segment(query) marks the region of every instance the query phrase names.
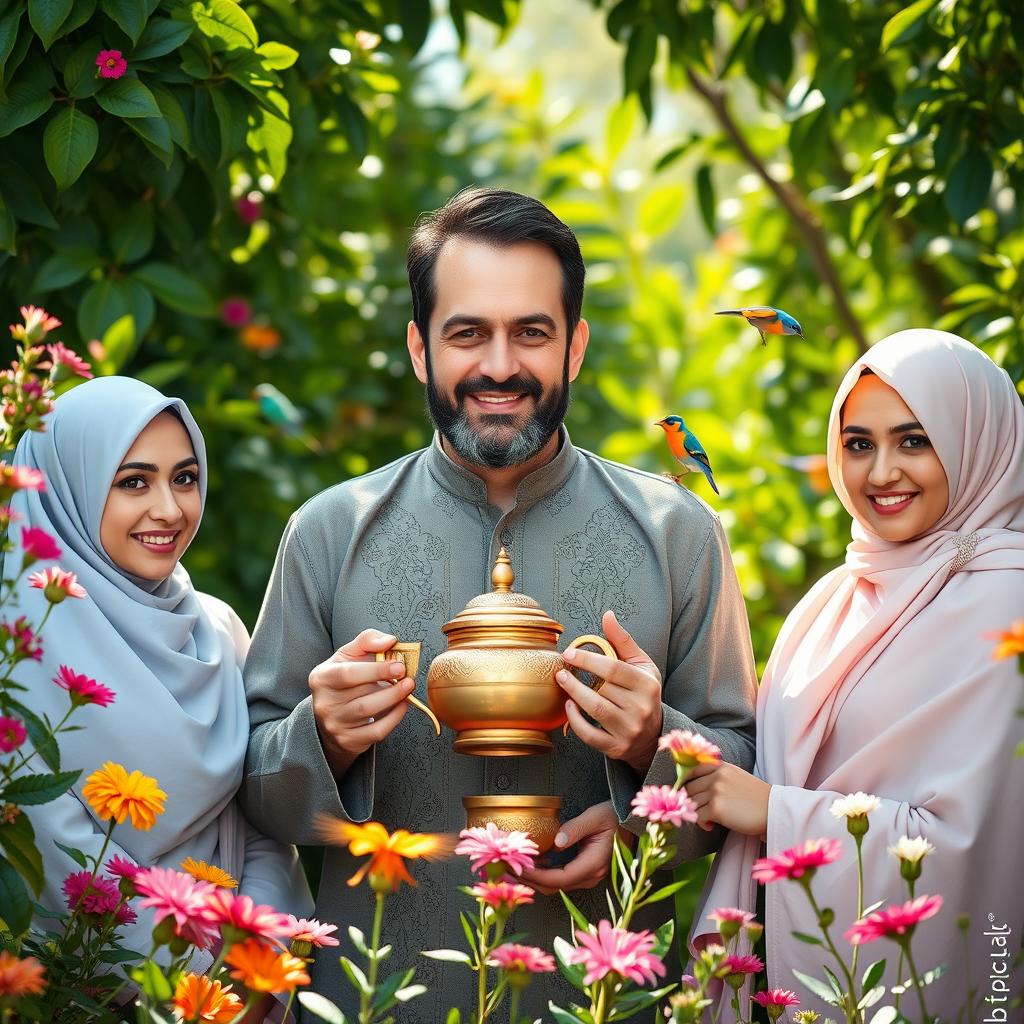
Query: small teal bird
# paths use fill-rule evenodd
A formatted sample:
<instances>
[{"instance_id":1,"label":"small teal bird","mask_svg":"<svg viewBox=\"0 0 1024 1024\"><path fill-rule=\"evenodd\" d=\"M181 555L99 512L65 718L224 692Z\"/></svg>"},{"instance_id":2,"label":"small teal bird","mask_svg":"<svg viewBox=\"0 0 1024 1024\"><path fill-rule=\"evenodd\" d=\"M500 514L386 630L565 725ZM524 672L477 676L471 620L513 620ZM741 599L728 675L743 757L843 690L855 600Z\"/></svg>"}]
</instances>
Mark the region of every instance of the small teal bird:
<instances>
[{"instance_id":1,"label":"small teal bird","mask_svg":"<svg viewBox=\"0 0 1024 1024\"><path fill-rule=\"evenodd\" d=\"M253 395L265 420L278 429L287 437L295 437L313 452L321 451L320 444L303 430L304 415L284 393L270 383L260 383L253 390Z\"/></svg>"},{"instance_id":2,"label":"small teal bird","mask_svg":"<svg viewBox=\"0 0 1024 1024\"><path fill-rule=\"evenodd\" d=\"M765 332L780 335L794 335L803 337L803 333L800 323L792 316L783 310L768 306L755 306L736 309L717 311L715 315L725 315L740 316L746 319L749 324L757 329L761 337L763 347L767 344L765 336Z\"/></svg>"},{"instance_id":3,"label":"small teal bird","mask_svg":"<svg viewBox=\"0 0 1024 1024\"><path fill-rule=\"evenodd\" d=\"M688 430L682 418L675 415L670 415L655 423L664 430L670 449L674 457L684 468L684 472L701 471L716 494L720 493L715 483L708 455L694 434Z\"/></svg>"}]
</instances>

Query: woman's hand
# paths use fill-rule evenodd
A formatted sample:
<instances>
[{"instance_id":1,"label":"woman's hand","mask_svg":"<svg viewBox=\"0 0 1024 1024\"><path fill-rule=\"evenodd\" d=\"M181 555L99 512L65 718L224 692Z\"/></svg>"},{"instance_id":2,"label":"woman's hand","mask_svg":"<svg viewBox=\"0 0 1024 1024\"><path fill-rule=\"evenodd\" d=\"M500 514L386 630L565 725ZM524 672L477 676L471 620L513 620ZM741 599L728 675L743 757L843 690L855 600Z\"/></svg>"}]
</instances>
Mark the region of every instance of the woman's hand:
<instances>
[{"instance_id":1,"label":"woman's hand","mask_svg":"<svg viewBox=\"0 0 1024 1024\"><path fill-rule=\"evenodd\" d=\"M733 764L723 762L717 765L701 765L692 770L685 785L686 790L697 806L699 826L709 832L716 823L731 830L752 836L763 837L767 831L770 785Z\"/></svg>"}]
</instances>

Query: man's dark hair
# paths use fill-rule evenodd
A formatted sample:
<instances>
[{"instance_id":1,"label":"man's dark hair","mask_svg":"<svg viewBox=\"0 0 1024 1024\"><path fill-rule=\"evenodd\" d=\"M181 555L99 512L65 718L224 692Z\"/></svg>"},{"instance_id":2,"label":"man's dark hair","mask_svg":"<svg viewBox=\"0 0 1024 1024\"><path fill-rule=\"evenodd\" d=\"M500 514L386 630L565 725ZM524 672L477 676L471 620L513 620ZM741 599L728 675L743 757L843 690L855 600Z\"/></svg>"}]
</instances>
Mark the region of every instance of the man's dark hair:
<instances>
[{"instance_id":1,"label":"man's dark hair","mask_svg":"<svg viewBox=\"0 0 1024 1024\"><path fill-rule=\"evenodd\" d=\"M439 209L421 216L413 232L407 251L407 267L413 306L413 318L426 344L428 338L429 324L435 301L434 269L441 247L451 237L463 237L500 247L525 242L536 242L546 246L554 252L562 268L562 301L568 326L567 341L581 318L585 270L578 242L573 232L542 203L534 198L509 190L475 187L463 189Z\"/></svg>"}]
</instances>

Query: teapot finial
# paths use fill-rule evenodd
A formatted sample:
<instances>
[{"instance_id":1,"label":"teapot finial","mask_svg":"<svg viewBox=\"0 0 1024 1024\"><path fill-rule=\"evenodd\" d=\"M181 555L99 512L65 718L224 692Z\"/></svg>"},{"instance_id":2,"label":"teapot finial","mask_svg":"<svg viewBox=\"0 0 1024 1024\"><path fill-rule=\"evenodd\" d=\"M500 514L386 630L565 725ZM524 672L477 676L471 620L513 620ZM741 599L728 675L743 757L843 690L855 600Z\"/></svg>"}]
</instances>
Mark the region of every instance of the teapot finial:
<instances>
[{"instance_id":1,"label":"teapot finial","mask_svg":"<svg viewBox=\"0 0 1024 1024\"><path fill-rule=\"evenodd\" d=\"M491 574L491 581L495 592L509 592L515 579L515 575L510 560L504 547L501 547Z\"/></svg>"}]
</instances>

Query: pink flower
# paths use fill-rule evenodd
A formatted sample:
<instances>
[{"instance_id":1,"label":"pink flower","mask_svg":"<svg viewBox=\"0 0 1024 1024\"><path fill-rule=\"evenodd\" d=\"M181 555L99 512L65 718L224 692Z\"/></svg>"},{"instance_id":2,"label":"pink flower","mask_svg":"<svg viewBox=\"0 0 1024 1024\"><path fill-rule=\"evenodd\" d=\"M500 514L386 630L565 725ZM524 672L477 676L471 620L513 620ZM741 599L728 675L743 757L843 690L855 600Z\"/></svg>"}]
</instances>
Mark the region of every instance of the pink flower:
<instances>
[{"instance_id":1,"label":"pink flower","mask_svg":"<svg viewBox=\"0 0 1024 1024\"><path fill-rule=\"evenodd\" d=\"M854 945L859 945L885 937L897 941L904 936L911 934L918 923L935 915L942 906L943 900L939 895L934 896L922 895L901 905L892 905L855 922L845 933L845 938Z\"/></svg>"},{"instance_id":2,"label":"pink flower","mask_svg":"<svg viewBox=\"0 0 1024 1024\"><path fill-rule=\"evenodd\" d=\"M631 806L637 815L655 823L667 822L678 828L685 822L693 823L697 821L697 813L696 806L684 789L675 790L666 785L655 786L644 786L632 800Z\"/></svg>"},{"instance_id":3,"label":"pink flower","mask_svg":"<svg viewBox=\"0 0 1024 1024\"><path fill-rule=\"evenodd\" d=\"M706 916L710 920L716 922L720 936L727 942L737 935L741 929L755 922L755 917L753 913L732 907L722 907L716 909Z\"/></svg>"},{"instance_id":4,"label":"pink flower","mask_svg":"<svg viewBox=\"0 0 1024 1024\"><path fill-rule=\"evenodd\" d=\"M584 978L584 985L590 985L603 978L609 973L613 973L642 985L655 983L657 976L663 976L667 973L663 962L650 952L655 943L655 937L649 930L636 933L613 927L606 919L600 921L595 932L578 931L576 937L579 945L571 954L569 962L583 964L587 972Z\"/></svg>"},{"instance_id":5,"label":"pink flower","mask_svg":"<svg viewBox=\"0 0 1024 1024\"><path fill-rule=\"evenodd\" d=\"M22 745L27 737L27 732L23 724L20 720L10 716L0 715L0 753L9 754Z\"/></svg>"},{"instance_id":6,"label":"pink flower","mask_svg":"<svg viewBox=\"0 0 1024 1024\"><path fill-rule=\"evenodd\" d=\"M81 706L93 704L103 707L109 706L115 699L115 692L83 674L76 673L67 666L61 665L57 676L53 680L58 686L68 691L73 706Z\"/></svg>"},{"instance_id":7,"label":"pink flower","mask_svg":"<svg viewBox=\"0 0 1024 1024\"><path fill-rule=\"evenodd\" d=\"M108 874L118 878L125 878L129 880L134 880L137 875L143 869L132 861L119 855L115 855L106 863L105 868Z\"/></svg>"},{"instance_id":8,"label":"pink flower","mask_svg":"<svg viewBox=\"0 0 1024 1024\"><path fill-rule=\"evenodd\" d=\"M68 909L72 911L80 908L83 913L101 916L113 914L117 924L131 924L137 920L135 912L122 902L120 893L116 885L110 879L93 875L86 870L69 874L65 879L62 885Z\"/></svg>"},{"instance_id":9,"label":"pink flower","mask_svg":"<svg viewBox=\"0 0 1024 1024\"><path fill-rule=\"evenodd\" d=\"M337 930L338 925L328 924L323 924L314 919L297 919L292 915L288 915L289 931L282 933L282 937L293 942L297 941L308 943L314 947L321 948L339 945L339 940L330 934Z\"/></svg>"},{"instance_id":10,"label":"pink flower","mask_svg":"<svg viewBox=\"0 0 1024 1024\"><path fill-rule=\"evenodd\" d=\"M28 624L27 617L21 616L13 623L3 621L0 626L13 640L13 655L40 661L43 654L43 648L40 640Z\"/></svg>"},{"instance_id":11,"label":"pink flower","mask_svg":"<svg viewBox=\"0 0 1024 1024\"><path fill-rule=\"evenodd\" d=\"M262 212L262 198L259 193L250 193L246 195L238 197L235 202L236 213L245 224L251 224L260 219Z\"/></svg>"},{"instance_id":12,"label":"pink flower","mask_svg":"<svg viewBox=\"0 0 1024 1024\"><path fill-rule=\"evenodd\" d=\"M534 867L534 858L540 853L537 845L525 832L515 831L507 833L498 828L493 822L488 822L486 826L463 829L459 836L461 841L453 852L471 857L471 870L476 871L486 870L490 864L512 872L517 875Z\"/></svg>"},{"instance_id":13,"label":"pink flower","mask_svg":"<svg viewBox=\"0 0 1024 1024\"><path fill-rule=\"evenodd\" d=\"M14 339L32 344L45 338L47 333L60 327L61 321L47 313L44 308L27 305L19 308L25 323L17 325L10 325L10 331Z\"/></svg>"},{"instance_id":14,"label":"pink flower","mask_svg":"<svg viewBox=\"0 0 1024 1024\"><path fill-rule=\"evenodd\" d=\"M252 307L248 301L240 297L229 297L220 304L220 315L223 323L229 327L238 328L242 327L249 323L252 317Z\"/></svg>"},{"instance_id":15,"label":"pink flower","mask_svg":"<svg viewBox=\"0 0 1024 1024\"><path fill-rule=\"evenodd\" d=\"M525 973L533 973L552 972L557 969L553 957L548 953L537 947L512 943L507 943L493 950L489 963L504 970Z\"/></svg>"},{"instance_id":16,"label":"pink flower","mask_svg":"<svg viewBox=\"0 0 1024 1024\"><path fill-rule=\"evenodd\" d=\"M764 970L764 964L757 955L728 955L719 969L719 975L742 974L750 974L759 973Z\"/></svg>"},{"instance_id":17,"label":"pink flower","mask_svg":"<svg viewBox=\"0 0 1024 1024\"><path fill-rule=\"evenodd\" d=\"M29 575L28 580L30 586L44 591L44 595L51 604L58 604L67 598L83 598L87 596L86 590L78 584L76 574L52 566L46 569L38 571Z\"/></svg>"},{"instance_id":18,"label":"pink flower","mask_svg":"<svg viewBox=\"0 0 1024 1024\"><path fill-rule=\"evenodd\" d=\"M218 936L216 930L206 918L207 899L214 893L214 887L208 883L197 881L190 876L172 869L154 867L138 871L133 880L136 889L144 898L140 904L140 908L152 908L157 926L166 918L172 919L174 934L200 948L208 948Z\"/></svg>"},{"instance_id":19,"label":"pink flower","mask_svg":"<svg viewBox=\"0 0 1024 1024\"><path fill-rule=\"evenodd\" d=\"M25 558L29 563L39 560L54 560L60 558L62 553L53 537L43 529L36 527L24 527L22 531L22 543L25 553Z\"/></svg>"},{"instance_id":20,"label":"pink flower","mask_svg":"<svg viewBox=\"0 0 1024 1024\"><path fill-rule=\"evenodd\" d=\"M681 766L691 768L701 764L719 764L721 760L721 752L719 747L694 731L688 730L673 730L659 738L658 749L669 751L674 761Z\"/></svg>"},{"instance_id":21,"label":"pink flower","mask_svg":"<svg viewBox=\"0 0 1024 1024\"><path fill-rule=\"evenodd\" d=\"M127 71L127 61L120 50L100 50L94 62L99 69L98 73L100 77L108 79L120 79Z\"/></svg>"},{"instance_id":22,"label":"pink flower","mask_svg":"<svg viewBox=\"0 0 1024 1024\"><path fill-rule=\"evenodd\" d=\"M800 1001L792 990L772 989L756 993L752 998L754 1002L763 1007L783 1007L800 1005Z\"/></svg>"},{"instance_id":23,"label":"pink flower","mask_svg":"<svg viewBox=\"0 0 1024 1024\"><path fill-rule=\"evenodd\" d=\"M236 894L232 889L219 887L207 896L202 913L203 920L210 925L228 931L233 942L251 936L268 942L289 934L289 918L266 905L256 904L250 897Z\"/></svg>"},{"instance_id":24,"label":"pink flower","mask_svg":"<svg viewBox=\"0 0 1024 1024\"><path fill-rule=\"evenodd\" d=\"M69 373L90 380L93 376L89 364L72 350L59 341L47 346L52 361L52 365L59 368L64 367Z\"/></svg>"},{"instance_id":25,"label":"pink flower","mask_svg":"<svg viewBox=\"0 0 1024 1024\"><path fill-rule=\"evenodd\" d=\"M30 490L41 491L45 490L45 477L41 471L25 466L13 466L6 463L0 463L0 488L11 490Z\"/></svg>"},{"instance_id":26,"label":"pink flower","mask_svg":"<svg viewBox=\"0 0 1024 1024\"><path fill-rule=\"evenodd\" d=\"M834 862L841 856L841 842L836 839L811 839L796 847L790 848L775 856L758 859L753 866L752 875L755 880L764 884L786 879L799 879L806 875L810 878L818 867Z\"/></svg>"},{"instance_id":27,"label":"pink flower","mask_svg":"<svg viewBox=\"0 0 1024 1024\"><path fill-rule=\"evenodd\" d=\"M508 912L519 906L533 903L534 891L530 886L512 881L508 878L497 881L482 882L473 886L470 891L474 897L497 911Z\"/></svg>"}]
</instances>

